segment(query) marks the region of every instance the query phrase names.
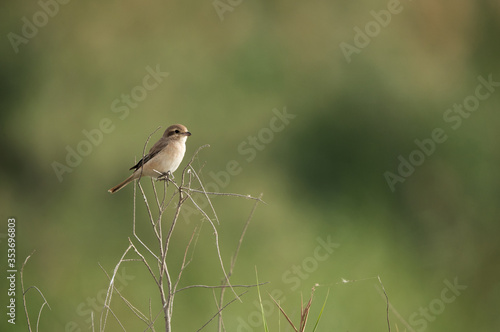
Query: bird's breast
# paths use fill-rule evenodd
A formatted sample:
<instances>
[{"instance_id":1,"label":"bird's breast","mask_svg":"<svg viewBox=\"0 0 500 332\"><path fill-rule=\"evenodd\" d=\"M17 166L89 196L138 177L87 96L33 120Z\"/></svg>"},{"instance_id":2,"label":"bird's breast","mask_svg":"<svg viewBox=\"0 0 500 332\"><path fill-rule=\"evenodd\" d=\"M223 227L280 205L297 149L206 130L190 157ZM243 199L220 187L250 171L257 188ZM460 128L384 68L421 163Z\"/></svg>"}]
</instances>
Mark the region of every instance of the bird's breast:
<instances>
[{"instance_id":1,"label":"bird's breast","mask_svg":"<svg viewBox=\"0 0 500 332\"><path fill-rule=\"evenodd\" d=\"M173 173L179 166L184 156L186 148L184 143L179 142L175 142L174 144L170 144L165 147L157 156L158 162L159 171L165 173L169 171Z\"/></svg>"}]
</instances>

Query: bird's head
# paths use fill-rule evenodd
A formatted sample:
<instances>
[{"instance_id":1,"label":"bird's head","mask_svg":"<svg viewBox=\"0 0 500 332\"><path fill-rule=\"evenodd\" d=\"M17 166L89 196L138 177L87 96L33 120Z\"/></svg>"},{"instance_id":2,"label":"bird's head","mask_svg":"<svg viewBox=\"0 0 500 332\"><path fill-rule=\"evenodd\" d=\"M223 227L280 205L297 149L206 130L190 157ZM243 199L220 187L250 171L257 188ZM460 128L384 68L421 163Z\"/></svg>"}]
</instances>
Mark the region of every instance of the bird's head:
<instances>
[{"instance_id":1,"label":"bird's head","mask_svg":"<svg viewBox=\"0 0 500 332\"><path fill-rule=\"evenodd\" d=\"M183 138L184 142L187 138L187 137L191 135L191 134L185 126L181 124L176 124L168 127L165 131L163 135L165 137L170 137L179 139Z\"/></svg>"}]
</instances>

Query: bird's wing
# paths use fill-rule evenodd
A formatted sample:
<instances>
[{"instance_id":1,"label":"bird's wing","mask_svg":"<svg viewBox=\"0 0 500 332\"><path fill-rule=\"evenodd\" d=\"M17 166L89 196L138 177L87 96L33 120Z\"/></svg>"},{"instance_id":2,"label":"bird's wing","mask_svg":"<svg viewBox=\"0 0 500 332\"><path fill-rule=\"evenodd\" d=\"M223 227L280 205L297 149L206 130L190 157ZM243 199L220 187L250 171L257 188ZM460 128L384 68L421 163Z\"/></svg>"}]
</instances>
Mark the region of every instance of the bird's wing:
<instances>
[{"instance_id":1,"label":"bird's wing","mask_svg":"<svg viewBox=\"0 0 500 332\"><path fill-rule=\"evenodd\" d=\"M150 160L168 145L168 140L161 138L160 140L156 142L146 155L135 165L128 170L130 170L134 169L135 170L139 169L141 167Z\"/></svg>"}]
</instances>

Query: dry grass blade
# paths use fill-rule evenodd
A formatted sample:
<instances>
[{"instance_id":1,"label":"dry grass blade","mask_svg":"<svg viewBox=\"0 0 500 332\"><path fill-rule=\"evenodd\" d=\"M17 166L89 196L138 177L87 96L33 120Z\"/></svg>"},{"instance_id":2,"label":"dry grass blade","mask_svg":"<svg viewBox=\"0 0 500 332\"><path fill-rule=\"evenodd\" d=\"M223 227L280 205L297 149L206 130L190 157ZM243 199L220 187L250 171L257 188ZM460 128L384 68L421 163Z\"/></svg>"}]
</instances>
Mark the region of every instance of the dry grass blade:
<instances>
[{"instance_id":1,"label":"dry grass blade","mask_svg":"<svg viewBox=\"0 0 500 332\"><path fill-rule=\"evenodd\" d=\"M301 317L300 328L300 332L303 332L305 329L307 322L307 321L309 314L310 307L312 303L313 295L315 290L314 286L312 289L310 298L305 308L303 308L303 303L301 303Z\"/></svg>"},{"instance_id":2,"label":"dry grass blade","mask_svg":"<svg viewBox=\"0 0 500 332\"><path fill-rule=\"evenodd\" d=\"M273 298L271 294L268 293L268 294L280 310L291 326L294 330L295 332L299 332L296 327L295 327L293 323L284 310L277 301Z\"/></svg>"},{"instance_id":3,"label":"dry grass blade","mask_svg":"<svg viewBox=\"0 0 500 332\"><path fill-rule=\"evenodd\" d=\"M21 285L23 304L27 321L28 329L30 332L32 331L31 324L29 316L27 307L26 294L27 294L29 290L34 289L38 292L44 301L44 302L41 306L37 319L36 331L38 331L41 314L43 309L45 305L51 310L50 306L48 302L43 294L38 287L34 286L30 286L25 291L24 282L24 268L27 263L27 262L32 255L33 255L34 251L29 255L28 255L22 265L21 270L20 276L21 278Z\"/></svg>"},{"instance_id":4,"label":"dry grass blade","mask_svg":"<svg viewBox=\"0 0 500 332\"><path fill-rule=\"evenodd\" d=\"M381 280L380 276L377 276L379 282L382 288L384 294L386 298L386 314L388 327L388 331L390 332L391 330L390 322L389 317L389 307L390 305L388 296L386 292L383 284Z\"/></svg>"},{"instance_id":5,"label":"dry grass blade","mask_svg":"<svg viewBox=\"0 0 500 332\"><path fill-rule=\"evenodd\" d=\"M307 322L313 298L314 290L315 292L315 287L313 287L311 291L311 295L309 300L305 306L304 308L304 305L302 297L301 300L301 315L299 329L297 329L289 317L284 310L276 300L268 293L271 298L280 310L291 326L296 332L304 332L306 327Z\"/></svg>"}]
</instances>

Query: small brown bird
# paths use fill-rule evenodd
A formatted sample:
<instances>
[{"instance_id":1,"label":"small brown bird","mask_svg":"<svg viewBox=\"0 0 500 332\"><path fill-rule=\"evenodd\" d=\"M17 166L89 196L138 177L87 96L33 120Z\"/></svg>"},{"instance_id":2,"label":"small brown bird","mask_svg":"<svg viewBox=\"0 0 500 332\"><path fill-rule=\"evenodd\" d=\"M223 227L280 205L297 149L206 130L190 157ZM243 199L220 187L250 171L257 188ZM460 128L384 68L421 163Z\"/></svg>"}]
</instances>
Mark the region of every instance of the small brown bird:
<instances>
[{"instance_id":1,"label":"small brown bird","mask_svg":"<svg viewBox=\"0 0 500 332\"><path fill-rule=\"evenodd\" d=\"M156 142L145 156L134 166L129 169L135 171L126 179L123 182L108 190L111 194L121 189L129 183L143 176L157 177L164 175L168 172L173 173L179 166L184 156L186 148L185 143L187 139L191 134L184 125L178 124L170 126L166 129L162 137Z\"/></svg>"}]
</instances>

